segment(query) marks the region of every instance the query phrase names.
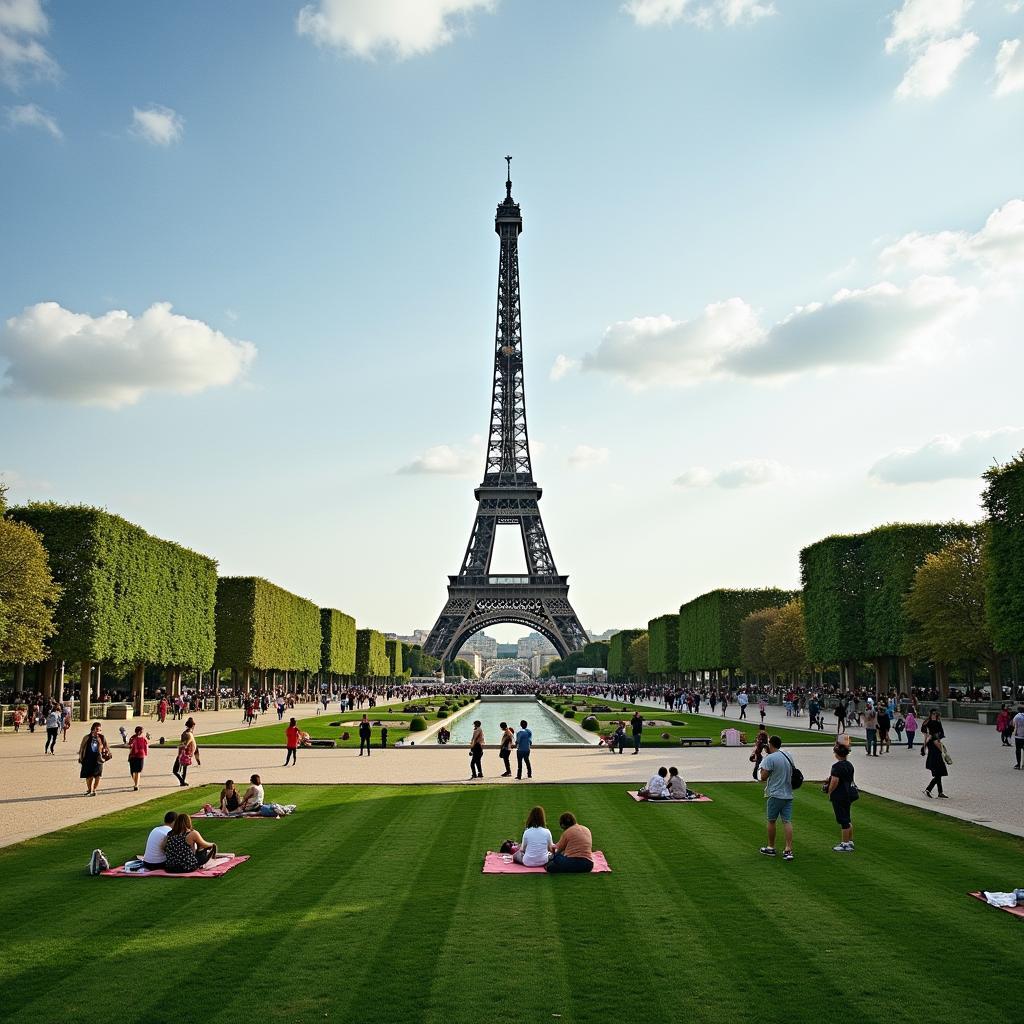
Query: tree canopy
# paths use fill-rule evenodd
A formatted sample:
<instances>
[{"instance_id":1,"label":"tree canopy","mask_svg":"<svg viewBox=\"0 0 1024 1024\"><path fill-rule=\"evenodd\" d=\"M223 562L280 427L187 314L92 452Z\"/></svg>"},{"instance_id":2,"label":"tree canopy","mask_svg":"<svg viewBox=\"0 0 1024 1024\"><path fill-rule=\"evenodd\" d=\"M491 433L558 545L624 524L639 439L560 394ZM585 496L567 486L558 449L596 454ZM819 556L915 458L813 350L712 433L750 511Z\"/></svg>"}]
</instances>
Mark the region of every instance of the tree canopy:
<instances>
[{"instance_id":1,"label":"tree canopy","mask_svg":"<svg viewBox=\"0 0 1024 1024\"><path fill-rule=\"evenodd\" d=\"M1006 464L992 467L984 475L986 485L982 500L987 514L988 540L986 551L986 573L987 620L994 644L1003 653L1024 654L1024 450Z\"/></svg>"},{"instance_id":2,"label":"tree canopy","mask_svg":"<svg viewBox=\"0 0 1024 1024\"><path fill-rule=\"evenodd\" d=\"M0 484L0 663L28 663L41 661L47 657L46 641L54 631L54 610L61 593L50 572L46 551L40 535L27 525L3 517L4 493Z\"/></svg>"}]
</instances>

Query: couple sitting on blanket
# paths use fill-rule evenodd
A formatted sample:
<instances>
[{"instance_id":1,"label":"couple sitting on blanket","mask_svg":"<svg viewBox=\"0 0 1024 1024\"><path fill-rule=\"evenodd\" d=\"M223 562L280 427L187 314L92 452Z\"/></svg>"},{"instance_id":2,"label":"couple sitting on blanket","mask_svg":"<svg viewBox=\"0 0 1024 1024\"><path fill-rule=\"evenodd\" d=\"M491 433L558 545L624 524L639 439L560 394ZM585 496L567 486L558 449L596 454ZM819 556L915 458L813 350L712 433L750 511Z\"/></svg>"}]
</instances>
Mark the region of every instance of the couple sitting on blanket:
<instances>
[{"instance_id":1,"label":"couple sitting on blanket","mask_svg":"<svg viewBox=\"0 0 1024 1024\"><path fill-rule=\"evenodd\" d=\"M553 843L553 836L547 827L544 808L536 805L529 813L519 849L513 853L513 861L528 867L543 867L549 872L589 872L593 870L592 836L589 829L579 824L571 813L566 812L559 817L559 826L564 830L557 844Z\"/></svg>"},{"instance_id":2,"label":"couple sitting on blanket","mask_svg":"<svg viewBox=\"0 0 1024 1024\"><path fill-rule=\"evenodd\" d=\"M232 817L255 816L280 818L295 811L295 805L284 805L266 802L264 789L259 774L253 774L250 778L250 785L244 794L240 795L232 779L227 780L220 794L219 808L215 808L210 804L205 804L202 809L204 814L211 817Z\"/></svg>"},{"instance_id":3,"label":"couple sitting on blanket","mask_svg":"<svg viewBox=\"0 0 1024 1024\"><path fill-rule=\"evenodd\" d=\"M666 769L663 765L650 780L645 788L639 791L638 796L644 800L684 800L694 798L699 795L688 790L685 783L681 778L676 767Z\"/></svg>"},{"instance_id":4,"label":"couple sitting on blanket","mask_svg":"<svg viewBox=\"0 0 1024 1024\"><path fill-rule=\"evenodd\" d=\"M149 834L141 865L148 870L163 870L169 873L188 873L196 870L217 856L217 844L207 842L193 826L189 815L170 811L165 814L163 825L155 827Z\"/></svg>"}]
</instances>

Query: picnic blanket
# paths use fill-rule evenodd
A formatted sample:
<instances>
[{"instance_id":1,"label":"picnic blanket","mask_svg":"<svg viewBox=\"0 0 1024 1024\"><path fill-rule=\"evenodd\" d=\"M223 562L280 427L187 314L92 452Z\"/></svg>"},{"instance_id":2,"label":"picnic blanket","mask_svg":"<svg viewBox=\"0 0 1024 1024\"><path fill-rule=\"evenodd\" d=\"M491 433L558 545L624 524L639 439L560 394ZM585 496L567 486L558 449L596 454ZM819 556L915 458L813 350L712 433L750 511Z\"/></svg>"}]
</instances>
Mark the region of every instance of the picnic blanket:
<instances>
[{"instance_id":1,"label":"picnic blanket","mask_svg":"<svg viewBox=\"0 0 1024 1024\"><path fill-rule=\"evenodd\" d=\"M262 818L269 820L274 820L295 812L297 806L293 804L285 805L275 804L263 805L274 807L278 813L272 814L263 814L258 811L247 811L240 814L238 812L226 813L208 803L198 810L192 813L191 817L208 819L215 818L221 819Z\"/></svg>"},{"instance_id":2,"label":"picnic blanket","mask_svg":"<svg viewBox=\"0 0 1024 1024\"><path fill-rule=\"evenodd\" d=\"M482 873L494 874L499 873L519 874L524 873L547 873L543 867L529 867L516 863L503 860L506 855L488 850L483 863ZM610 873L611 869L603 853L599 851L593 851L594 867L592 873Z\"/></svg>"},{"instance_id":3,"label":"picnic blanket","mask_svg":"<svg viewBox=\"0 0 1024 1024\"><path fill-rule=\"evenodd\" d=\"M995 908L1019 918L1024 918L1024 906L1019 906L1012 907L1008 906ZM991 906L986 899L984 892L979 891L969 893L970 896L990 906Z\"/></svg>"},{"instance_id":4,"label":"picnic blanket","mask_svg":"<svg viewBox=\"0 0 1024 1024\"><path fill-rule=\"evenodd\" d=\"M626 791L634 801L652 804L687 804L705 802L713 802L712 799L702 794L698 794L694 798L688 799L644 799L639 796L639 791L632 791Z\"/></svg>"},{"instance_id":5,"label":"picnic blanket","mask_svg":"<svg viewBox=\"0 0 1024 1024\"><path fill-rule=\"evenodd\" d=\"M193 872L183 873L174 873L161 870L152 870L126 871L124 865L101 872L102 875L116 877L136 877L151 878L155 877L170 878L212 878L222 876L235 867L250 859L248 855L237 855L232 852L219 855L199 869Z\"/></svg>"}]
</instances>

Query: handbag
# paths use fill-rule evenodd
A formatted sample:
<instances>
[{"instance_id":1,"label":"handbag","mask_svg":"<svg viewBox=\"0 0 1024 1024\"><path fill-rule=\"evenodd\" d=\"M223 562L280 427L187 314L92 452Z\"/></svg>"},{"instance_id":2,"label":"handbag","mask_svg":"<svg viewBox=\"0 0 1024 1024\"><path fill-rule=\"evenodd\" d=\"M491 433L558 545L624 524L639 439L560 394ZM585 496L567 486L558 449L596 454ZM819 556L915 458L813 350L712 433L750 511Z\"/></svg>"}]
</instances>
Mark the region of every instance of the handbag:
<instances>
[{"instance_id":1,"label":"handbag","mask_svg":"<svg viewBox=\"0 0 1024 1024\"><path fill-rule=\"evenodd\" d=\"M945 744L940 744L942 752L942 756L944 761L946 765L953 765L953 760L946 748Z\"/></svg>"},{"instance_id":2,"label":"handbag","mask_svg":"<svg viewBox=\"0 0 1024 1024\"><path fill-rule=\"evenodd\" d=\"M101 757L102 761L106 762L111 760L113 756L111 751L107 748L103 748L101 752Z\"/></svg>"},{"instance_id":3,"label":"handbag","mask_svg":"<svg viewBox=\"0 0 1024 1024\"><path fill-rule=\"evenodd\" d=\"M858 787L853 783L848 784L848 798L851 803L859 799L860 794Z\"/></svg>"}]
</instances>

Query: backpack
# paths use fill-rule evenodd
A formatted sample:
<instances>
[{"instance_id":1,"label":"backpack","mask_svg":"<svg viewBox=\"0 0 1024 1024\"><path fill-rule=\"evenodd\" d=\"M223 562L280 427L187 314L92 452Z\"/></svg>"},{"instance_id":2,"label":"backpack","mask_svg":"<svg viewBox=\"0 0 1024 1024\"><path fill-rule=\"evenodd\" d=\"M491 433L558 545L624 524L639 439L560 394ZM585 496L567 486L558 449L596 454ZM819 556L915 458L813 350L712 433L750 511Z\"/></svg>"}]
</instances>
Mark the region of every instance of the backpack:
<instances>
[{"instance_id":1,"label":"backpack","mask_svg":"<svg viewBox=\"0 0 1024 1024\"><path fill-rule=\"evenodd\" d=\"M786 754L784 755L791 765L791 778L790 783L793 790L800 789L804 782L804 776L800 769L797 768L791 758Z\"/></svg>"},{"instance_id":2,"label":"backpack","mask_svg":"<svg viewBox=\"0 0 1024 1024\"><path fill-rule=\"evenodd\" d=\"M98 876L104 871L109 870L110 866L109 861L101 849L95 849L91 855L88 867L88 873L92 876Z\"/></svg>"}]
</instances>

